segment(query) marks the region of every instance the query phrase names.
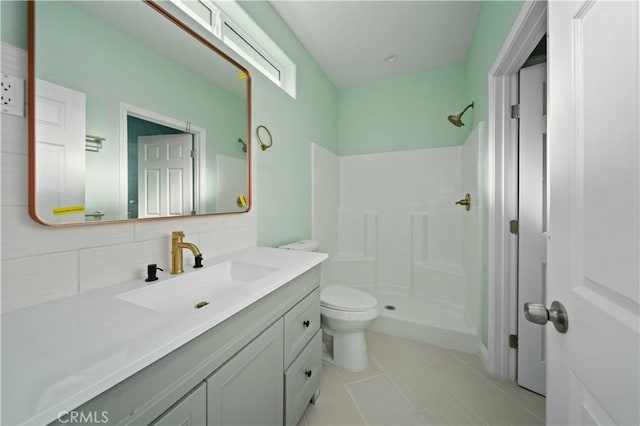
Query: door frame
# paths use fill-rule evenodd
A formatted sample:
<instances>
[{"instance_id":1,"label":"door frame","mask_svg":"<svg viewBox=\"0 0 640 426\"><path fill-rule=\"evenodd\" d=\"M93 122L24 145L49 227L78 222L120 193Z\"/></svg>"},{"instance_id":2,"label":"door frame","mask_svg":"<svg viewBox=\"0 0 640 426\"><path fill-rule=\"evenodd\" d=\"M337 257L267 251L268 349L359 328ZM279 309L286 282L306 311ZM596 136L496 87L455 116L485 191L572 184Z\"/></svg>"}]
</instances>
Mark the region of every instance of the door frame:
<instances>
[{"instance_id":1,"label":"door frame","mask_svg":"<svg viewBox=\"0 0 640 426\"><path fill-rule=\"evenodd\" d=\"M193 135L195 154L194 168L193 209L198 212L205 211L206 205L206 129L195 125L188 121L182 121L139 107L121 102L120 108L120 189L119 212L127 218L128 202L128 133L127 117L131 116L175 129L182 130Z\"/></svg>"},{"instance_id":2,"label":"door frame","mask_svg":"<svg viewBox=\"0 0 640 426\"><path fill-rule=\"evenodd\" d=\"M518 72L542 37L547 31L547 1L525 1L504 44L489 72L488 79L489 110L488 127L488 330L487 354L484 364L488 372L498 377L516 379L516 351L509 348L509 334L517 334L517 239L509 230L509 221L517 218L517 205L518 195L517 180L518 150L509 142L517 139L518 123L510 118L510 106L518 102Z\"/></svg>"}]
</instances>

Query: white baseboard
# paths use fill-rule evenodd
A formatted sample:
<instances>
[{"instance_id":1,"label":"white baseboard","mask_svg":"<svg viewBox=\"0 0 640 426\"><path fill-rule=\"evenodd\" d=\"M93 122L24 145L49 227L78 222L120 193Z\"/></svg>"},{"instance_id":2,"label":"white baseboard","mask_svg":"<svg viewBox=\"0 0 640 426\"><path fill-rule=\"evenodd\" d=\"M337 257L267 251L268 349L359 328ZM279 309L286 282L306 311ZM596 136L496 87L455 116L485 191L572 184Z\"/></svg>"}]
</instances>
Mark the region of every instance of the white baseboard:
<instances>
[{"instance_id":1,"label":"white baseboard","mask_svg":"<svg viewBox=\"0 0 640 426\"><path fill-rule=\"evenodd\" d=\"M478 352L485 370L489 371L488 348L481 342L479 342L478 347Z\"/></svg>"}]
</instances>

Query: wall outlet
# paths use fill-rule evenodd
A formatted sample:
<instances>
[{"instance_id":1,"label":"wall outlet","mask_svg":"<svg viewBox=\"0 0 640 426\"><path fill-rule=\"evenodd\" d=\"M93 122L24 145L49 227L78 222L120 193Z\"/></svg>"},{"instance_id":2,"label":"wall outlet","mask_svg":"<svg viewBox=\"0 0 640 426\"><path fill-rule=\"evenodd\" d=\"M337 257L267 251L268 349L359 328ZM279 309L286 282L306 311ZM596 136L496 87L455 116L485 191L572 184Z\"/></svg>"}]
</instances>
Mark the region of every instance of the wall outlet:
<instances>
[{"instance_id":1,"label":"wall outlet","mask_svg":"<svg viewBox=\"0 0 640 426\"><path fill-rule=\"evenodd\" d=\"M0 101L0 112L15 115L21 117L25 117L25 80L18 77L8 75L3 73L1 76Z\"/></svg>"}]
</instances>

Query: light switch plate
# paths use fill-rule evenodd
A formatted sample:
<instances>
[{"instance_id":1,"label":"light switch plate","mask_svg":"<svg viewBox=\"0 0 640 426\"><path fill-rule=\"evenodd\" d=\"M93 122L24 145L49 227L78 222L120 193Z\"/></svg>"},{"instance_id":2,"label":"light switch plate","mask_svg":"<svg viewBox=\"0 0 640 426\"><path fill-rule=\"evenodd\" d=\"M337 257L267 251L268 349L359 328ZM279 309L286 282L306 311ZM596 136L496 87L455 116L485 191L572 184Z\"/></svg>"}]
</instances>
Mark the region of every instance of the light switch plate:
<instances>
[{"instance_id":1,"label":"light switch plate","mask_svg":"<svg viewBox=\"0 0 640 426\"><path fill-rule=\"evenodd\" d=\"M6 74L2 73L1 77L0 100L0 108L3 113L11 114L21 117L25 117L25 84L24 79Z\"/></svg>"}]
</instances>

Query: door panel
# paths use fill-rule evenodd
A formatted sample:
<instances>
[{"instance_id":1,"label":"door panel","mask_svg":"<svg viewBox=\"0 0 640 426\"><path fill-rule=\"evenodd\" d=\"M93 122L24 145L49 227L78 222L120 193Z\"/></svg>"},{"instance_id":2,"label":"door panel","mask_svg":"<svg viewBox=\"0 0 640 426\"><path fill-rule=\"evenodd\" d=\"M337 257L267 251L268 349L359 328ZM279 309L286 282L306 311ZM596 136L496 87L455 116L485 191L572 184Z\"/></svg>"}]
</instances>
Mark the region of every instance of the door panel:
<instances>
[{"instance_id":1,"label":"door panel","mask_svg":"<svg viewBox=\"0 0 640 426\"><path fill-rule=\"evenodd\" d=\"M193 160L191 156L192 146L192 134L172 134L170 135L142 136L138 138L138 180L139 218L150 217L186 215L191 214L193 207Z\"/></svg>"},{"instance_id":2,"label":"door panel","mask_svg":"<svg viewBox=\"0 0 640 426\"><path fill-rule=\"evenodd\" d=\"M547 324L548 365L547 373L547 424L639 424L639 346L639 301L640 225L639 78L639 3L635 1L609 2L605 1L581 2L549 2L549 147L551 178L549 261L549 295L546 301L558 300L565 304L570 321L567 334L559 334Z\"/></svg>"},{"instance_id":3,"label":"door panel","mask_svg":"<svg viewBox=\"0 0 640 426\"><path fill-rule=\"evenodd\" d=\"M547 206L546 151L547 147L546 118L546 64L540 64L520 70L520 111L519 134L519 185L518 286L518 345L517 378L518 384L542 395L546 393L545 386L546 359L544 341L545 329L524 319L524 303L530 302L545 304L547 256Z\"/></svg>"},{"instance_id":4,"label":"door panel","mask_svg":"<svg viewBox=\"0 0 640 426\"><path fill-rule=\"evenodd\" d=\"M86 98L84 93L38 79L36 83L36 157L50 159L37 167L35 181L38 217L46 223L76 222L84 222L85 182ZM60 213L71 207L72 214Z\"/></svg>"}]
</instances>

